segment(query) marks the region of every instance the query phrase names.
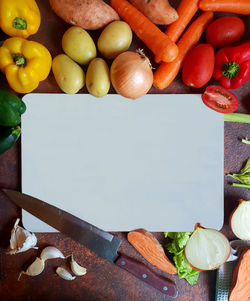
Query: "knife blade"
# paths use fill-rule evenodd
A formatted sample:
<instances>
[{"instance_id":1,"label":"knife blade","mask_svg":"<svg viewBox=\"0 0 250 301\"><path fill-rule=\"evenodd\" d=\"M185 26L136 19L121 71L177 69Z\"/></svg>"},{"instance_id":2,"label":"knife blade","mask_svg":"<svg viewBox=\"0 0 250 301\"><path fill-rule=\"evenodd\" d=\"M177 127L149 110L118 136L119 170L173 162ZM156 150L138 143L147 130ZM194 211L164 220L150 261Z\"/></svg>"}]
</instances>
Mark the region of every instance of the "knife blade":
<instances>
[{"instance_id":1,"label":"knife blade","mask_svg":"<svg viewBox=\"0 0 250 301\"><path fill-rule=\"evenodd\" d=\"M101 257L113 263L132 274L138 278L162 292L162 293L173 297L177 297L177 291L176 284L171 280L165 277L162 277L156 274L145 265L123 254L117 252L122 242L118 237L102 230L91 224L61 209L29 195L16 191L8 189L2 189L3 192L17 205L51 226L66 235L83 245Z\"/></svg>"}]
</instances>

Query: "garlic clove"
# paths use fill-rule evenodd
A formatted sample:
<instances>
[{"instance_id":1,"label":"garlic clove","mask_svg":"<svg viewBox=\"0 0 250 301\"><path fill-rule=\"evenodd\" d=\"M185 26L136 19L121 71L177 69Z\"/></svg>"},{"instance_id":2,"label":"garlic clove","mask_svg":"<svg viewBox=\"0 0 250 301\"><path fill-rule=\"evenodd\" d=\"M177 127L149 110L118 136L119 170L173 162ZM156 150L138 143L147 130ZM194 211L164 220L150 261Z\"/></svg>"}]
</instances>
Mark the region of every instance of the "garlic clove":
<instances>
[{"instance_id":1,"label":"garlic clove","mask_svg":"<svg viewBox=\"0 0 250 301\"><path fill-rule=\"evenodd\" d=\"M18 281L22 275L23 274L30 276L36 276L40 274L44 270L45 264L44 260L41 259L37 257L35 261L28 267L26 271L23 271L19 274Z\"/></svg>"},{"instance_id":2,"label":"garlic clove","mask_svg":"<svg viewBox=\"0 0 250 301\"><path fill-rule=\"evenodd\" d=\"M67 280L73 280L77 277L71 275L67 270L61 267L58 267L56 270L56 272L62 279Z\"/></svg>"},{"instance_id":3,"label":"garlic clove","mask_svg":"<svg viewBox=\"0 0 250 301\"><path fill-rule=\"evenodd\" d=\"M47 246L49 247L44 248L41 253L40 258L45 261L45 260L50 259L57 258L61 258L65 259L65 257L61 251L55 247L51 246Z\"/></svg>"},{"instance_id":4,"label":"garlic clove","mask_svg":"<svg viewBox=\"0 0 250 301\"><path fill-rule=\"evenodd\" d=\"M87 272L86 268L85 268L81 266L74 260L73 255L72 253L71 257L71 261L70 263L72 272L77 276L82 276L86 274Z\"/></svg>"},{"instance_id":5,"label":"garlic clove","mask_svg":"<svg viewBox=\"0 0 250 301\"><path fill-rule=\"evenodd\" d=\"M10 244L8 254L14 254L24 252L30 249L31 248L38 248L36 247L35 247L37 243L37 239L35 235L35 234L30 232L18 225L18 224L20 220L18 217L11 232Z\"/></svg>"}]
</instances>

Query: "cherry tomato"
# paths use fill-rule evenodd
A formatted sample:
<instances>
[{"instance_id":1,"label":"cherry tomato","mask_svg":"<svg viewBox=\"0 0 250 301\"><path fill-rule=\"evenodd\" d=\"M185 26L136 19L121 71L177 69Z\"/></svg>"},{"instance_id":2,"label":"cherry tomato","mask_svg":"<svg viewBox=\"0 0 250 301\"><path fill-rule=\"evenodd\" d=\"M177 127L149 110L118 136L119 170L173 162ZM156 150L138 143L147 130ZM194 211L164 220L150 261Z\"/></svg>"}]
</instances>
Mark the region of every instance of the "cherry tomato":
<instances>
[{"instance_id":1,"label":"cherry tomato","mask_svg":"<svg viewBox=\"0 0 250 301\"><path fill-rule=\"evenodd\" d=\"M213 73L214 67L215 56L213 47L209 44L200 44L192 49L189 53L184 62L182 73L182 79L185 84L190 87L199 88L205 85L211 78Z\"/></svg>"},{"instance_id":2,"label":"cherry tomato","mask_svg":"<svg viewBox=\"0 0 250 301\"><path fill-rule=\"evenodd\" d=\"M235 111L238 107L239 103L237 98L233 93L226 89L220 86L213 85L209 86L208 86L202 96L202 99L205 105L214 110L221 113L231 113Z\"/></svg>"},{"instance_id":3,"label":"cherry tomato","mask_svg":"<svg viewBox=\"0 0 250 301\"><path fill-rule=\"evenodd\" d=\"M228 46L239 40L243 34L245 29L244 22L238 17L222 17L217 19L209 25L206 31L206 41L211 44L216 48L220 48Z\"/></svg>"}]
</instances>

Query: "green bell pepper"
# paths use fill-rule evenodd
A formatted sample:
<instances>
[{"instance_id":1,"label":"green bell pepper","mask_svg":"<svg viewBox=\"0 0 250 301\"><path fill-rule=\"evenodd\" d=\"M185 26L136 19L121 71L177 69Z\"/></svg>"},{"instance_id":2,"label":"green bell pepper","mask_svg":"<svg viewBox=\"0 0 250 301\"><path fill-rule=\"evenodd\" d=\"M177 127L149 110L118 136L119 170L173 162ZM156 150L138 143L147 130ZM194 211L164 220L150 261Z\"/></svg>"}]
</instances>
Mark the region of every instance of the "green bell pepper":
<instances>
[{"instance_id":1,"label":"green bell pepper","mask_svg":"<svg viewBox=\"0 0 250 301\"><path fill-rule=\"evenodd\" d=\"M21 128L18 126L14 127L0 127L0 154L2 154L3 153L14 145L20 136L21 132Z\"/></svg>"},{"instance_id":2,"label":"green bell pepper","mask_svg":"<svg viewBox=\"0 0 250 301\"><path fill-rule=\"evenodd\" d=\"M3 126L8 126L12 127L18 125L21 121L21 116L26 110L26 106L24 102L18 97L15 95L3 90L0 90L0 125Z\"/></svg>"}]
</instances>

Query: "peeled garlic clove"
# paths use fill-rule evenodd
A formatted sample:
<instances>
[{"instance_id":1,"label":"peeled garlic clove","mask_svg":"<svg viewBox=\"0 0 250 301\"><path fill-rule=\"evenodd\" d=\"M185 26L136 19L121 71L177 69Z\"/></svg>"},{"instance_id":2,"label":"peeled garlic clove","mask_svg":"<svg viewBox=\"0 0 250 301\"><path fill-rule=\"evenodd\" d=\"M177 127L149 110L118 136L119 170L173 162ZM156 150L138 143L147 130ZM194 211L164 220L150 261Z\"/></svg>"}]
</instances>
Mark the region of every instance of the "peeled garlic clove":
<instances>
[{"instance_id":1,"label":"peeled garlic clove","mask_svg":"<svg viewBox=\"0 0 250 301\"><path fill-rule=\"evenodd\" d=\"M68 271L61 267L58 267L56 270L56 272L59 276L65 280L73 280L77 277L71 275Z\"/></svg>"},{"instance_id":2,"label":"peeled garlic clove","mask_svg":"<svg viewBox=\"0 0 250 301\"><path fill-rule=\"evenodd\" d=\"M45 265L44 260L41 259L37 257L35 261L28 267L26 271L22 271L19 276L18 279L19 280L22 274L24 274L30 276L36 276L40 274L44 269Z\"/></svg>"},{"instance_id":3,"label":"peeled garlic clove","mask_svg":"<svg viewBox=\"0 0 250 301\"><path fill-rule=\"evenodd\" d=\"M86 274L87 272L86 268L85 268L81 266L74 260L73 255L72 253L71 257L71 261L70 263L72 272L77 276L82 276Z\"/></svg>"},{"instance_id":4,"label":"peeled garlic clove","mask_svg":"<svg viewBox=\"0 0 250 301\"><path fill-rule=\"evenodd\" d=\"M8 254L14 254L27 251L31 248L36 248L37 239L34 233L32 233L26 230L20 226L18 224L20 220L19 218L18 218L15 223L13 228L11 232L10 244Z\"/></svg>"},{"instance_id":5,"label":"peeled garlic clove","mask_svg":"<svg viewBox=\"0 0 250 301\"><path fill-rule=\"evenodd\" d=\"M65 259L65 257L62 252L58 249L52 246L47 246L49 247L44 248L41 253L40 258L45 261L45 260L50 259L57 258L61 258Z\"/></svg>"}]
</instances>

